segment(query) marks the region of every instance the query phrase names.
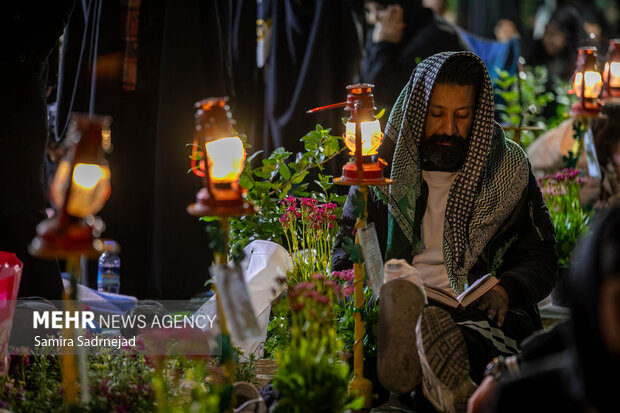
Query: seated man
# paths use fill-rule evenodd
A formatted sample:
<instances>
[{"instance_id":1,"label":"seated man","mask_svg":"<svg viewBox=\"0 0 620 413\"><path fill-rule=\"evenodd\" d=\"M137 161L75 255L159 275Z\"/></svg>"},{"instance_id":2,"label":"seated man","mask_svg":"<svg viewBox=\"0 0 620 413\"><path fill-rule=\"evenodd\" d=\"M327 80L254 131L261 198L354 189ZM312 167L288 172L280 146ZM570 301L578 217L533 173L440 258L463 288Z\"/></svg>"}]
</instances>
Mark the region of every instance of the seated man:
<instances>
[{"instance_id":1,"label":"seated man","mask_svg":"<svg viewBox=\"0 0 620 413\"><path fill-rule=\"evenodd\" d=\"M424 395L438 411L465 411L468 398L482 378L485 366L494 356L516 354L521 340L542 327L536 304L550 293L556 282L557 260L553 227L539 188L523 149L505 137L502 128L493 121L493 96L490 79L483 62L472 52L445 52L433 56L419 64L395 104L386 128L386 138L380 154L391 164L392 186L372 190L368 206L369 221L374 221L385 259L403 258L416 269L423 282L458 294L483 275L492 272L500 282L473 305L449 312L438 306L423 307L424 297L418 286L404 279L388 280L381 289L380 304L378 369L380 381L389 391L406 394L423 382ZM344 236L351 236L355 220L353 196L356 188L352 188L344 208L339 236L333 259L334 271L352 266L340 244Z\"/></svg>"}]
</instances>

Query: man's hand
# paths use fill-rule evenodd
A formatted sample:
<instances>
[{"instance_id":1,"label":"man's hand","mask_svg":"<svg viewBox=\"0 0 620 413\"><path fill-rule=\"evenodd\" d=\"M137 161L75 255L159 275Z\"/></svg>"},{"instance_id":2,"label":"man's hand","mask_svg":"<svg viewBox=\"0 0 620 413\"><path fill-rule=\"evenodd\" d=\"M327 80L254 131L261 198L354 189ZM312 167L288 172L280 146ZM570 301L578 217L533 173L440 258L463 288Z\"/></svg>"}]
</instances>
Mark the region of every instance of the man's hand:
<instances>
[{"instance_id":1,"label":"man's hand","mask_svg":"<svg viewBox=\"0 0 620 413\"><path fill-rule=\"evenodd\" d=\"M489 399L497 387L497 382L492 376L486 376L481 383L471 396L468 401L467 413L477 413L481 412L486 403Z\"/></svg>"},{"instance_id":2,"label":"man's hand","mask_svg":"<svg viewBox=\"0 0 620 413\"><path fill-rule=\"evenodd\" d=\"M503 286L497 285L495 287L483 295L477 302L476 307L485 312L489 319L496 321L497 325L501 327L504 321L505 315L508 309L509 298L507 293Z\"/></svg>"},{"instance_id":3,"label":"man's hand","mask_svg":"<svg viewBox=\"0 0 620 413\"><path fill-rule=\"evenodd\" d=\"M396 44L401 42L404 32L405 24L403 20L403 10L400 5L394 4L389 6L384 10L383 10L375 25L373 33L373 42L377 43L382 41Z\"/></svg>"}]
</instances>

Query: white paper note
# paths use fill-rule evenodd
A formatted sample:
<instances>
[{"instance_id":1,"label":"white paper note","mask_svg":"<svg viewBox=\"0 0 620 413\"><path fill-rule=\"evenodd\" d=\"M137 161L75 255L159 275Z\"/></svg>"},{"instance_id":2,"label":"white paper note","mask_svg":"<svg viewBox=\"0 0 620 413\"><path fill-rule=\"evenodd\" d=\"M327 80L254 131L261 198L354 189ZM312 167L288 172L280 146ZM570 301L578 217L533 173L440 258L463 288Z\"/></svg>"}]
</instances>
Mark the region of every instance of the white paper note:
<instances>
[{"instance_id":1,"label":"white paper note","mask_svg":"<svg viewBox=\"0 0 620 413\"><path fill-rule=\"evenodd\" d=\"M232 264L230 265L214 265L211 270L214 277L217 288L217 292L220 296L224 313L226 318L226 323L234 342L239 342L256 337L260 334L255 314L241 268Z\"/></svg>"},{"instance_id":2,"label":"white paper note","mask_svg":"<svg viewBox=\"0 0 620 413\"><path fill-rule=\"evenodd\" d=\"M383 283L384 273L384 268L382 255L374 223L370 223L359 231L359 240L364 258L365 267L368 280L371 287L373 296L378 299L380 290Z\"/></svg>"}]
</instances>

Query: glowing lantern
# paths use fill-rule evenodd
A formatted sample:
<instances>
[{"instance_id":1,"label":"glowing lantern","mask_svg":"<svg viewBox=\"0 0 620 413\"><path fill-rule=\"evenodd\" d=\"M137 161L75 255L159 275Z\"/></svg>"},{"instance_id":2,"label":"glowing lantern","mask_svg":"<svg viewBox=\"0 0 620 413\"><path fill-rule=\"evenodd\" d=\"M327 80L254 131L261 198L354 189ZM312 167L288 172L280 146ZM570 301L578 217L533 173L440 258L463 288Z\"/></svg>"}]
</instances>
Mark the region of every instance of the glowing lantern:
<instances>
[{"instance_id":1,"label":"glowing lantern","mask_svg":"<svg viewBox=\"0 0 620 413\"><path fill-rule=\"evenodd\" d=\"M67 155L59 164L50 188L50 198L58 213L52 218L41 222L37 229L38 236L31 243L31 251L34 255L47 257L73 255L84 255L91 256L100 252L100 247L94 247L101 228L101 223L92 216L101 210L111 193L110 178L110 170L104 155L104 146L110 147L110 130L111 118L103 116L91 116L73 113L68 134L68 141L74 145Z\"/></svg>"},{"instance_id":2,"label":"glowing lantern","mask_svg":"<svg viewBox=\"0 0 620 413\"><path fill-rule=\"evenodd\" d=\"M191 215L200 216L232 216L243 215L253 212L253 208L246 202L243 196L244 191L238 183L245 164L246 154L243 143L237 134L233 132L231 115L225 98L210 98L196 103L196 123L192 159L192 171L197 175L203 178L203 187L196 196L196 202L188 207L188 211Z\"/></svg>"},{"instance_id":3,"label":"glowing lantern","mask_svg":"<svg viewBox=\"0 0 620 413\"><path fill-rule=\"evenodd\" d=\"M374 163L370 157L377 154L377 150L382 143L383 135L379 121L374 116L375 107L372 91L373 85L367 84L356 84L347 86L348 93L345 110L350 112L343 137L350 154L355 157L354 161L347 163L343 168L343 174L341 178L335 178L334 183L353 185L380 185L389 182L383 176L383 169L387 164L380 158Z\"/></svg>"},{"instance_id":4,"label":"glowing lantern","mask_svg":"<svg viewBox=\"0 0 620 413\"><path fill-rule=\"evenodd\" d=\"M605 101L613 100L618 101L620 97L620 39L613 39L609 41L608 54L603 73L603 79L605 86Z\"/></svg>"},{"instance_id":5,"label":"glowing lantern","mask_svg":"<svg viewBox=\"0 0 620 413\"><path fill-rule=\"evenodd\" d=\"M577 115L592 115L596 116L600 107L598 99L603 87L603 80L601 75L595 47L581 47L579 51L577 62L577 66L571 80L572 89L567 92L570 94L575 94L579 97L579 101L575 103L571 109L571 113Z\"/></svg>"}]
</instances>

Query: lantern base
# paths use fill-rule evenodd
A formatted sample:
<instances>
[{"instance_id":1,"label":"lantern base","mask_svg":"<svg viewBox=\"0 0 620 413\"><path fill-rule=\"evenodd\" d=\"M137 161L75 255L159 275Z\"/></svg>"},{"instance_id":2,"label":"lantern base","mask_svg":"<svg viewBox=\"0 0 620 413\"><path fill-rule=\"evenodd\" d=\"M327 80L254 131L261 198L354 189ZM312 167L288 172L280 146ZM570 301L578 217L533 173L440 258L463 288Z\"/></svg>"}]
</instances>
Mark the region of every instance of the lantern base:
<instances>
[{"instance_id":1,"label":"lantern base","mask_svg":"<svg viewBox=\"0 0 620 413\"><path fill-rule=\"evenodd\" d=\"M355 162L349 162L343 166L343 175L339 178L334 178L334 183L340 185L346 185L350 186L355 185L368 185L377 186L388 185L392 183L392 179L388 179L383 176L383 170L386 164L381 158L376 163L362 163L362 171L358 170L357 166Z\"/></svg>"},{"instance_id":2,"label":"lantern base","mask_svg":"<svg viewBox=\"0 0 620 413\"><path fill-rule=\"evenodd\" d=\"M598 117L600 108L597 107L596 109L586 108L579 102L575 102L571 107L570 111L570 115L573 116L596 117Z\"/></svg>"},{"instance_id":3,"label":"lantern base","mask_svg":"<svg viewBox=\"0 0 620 413\"><path fill-rule=\"evenodd\" d=\"M603 106L620 106L620 97L616 97L608 96L603 99Z\"/></svg>"},{"instance_id":4,"label":"lantern base","mask_svg":"<svg viewBox=\"0 0 620 413\"><path fill-rule=\"evenodd\" d=\"M256 212L255 207L245 202L239 193L233 190L217 191L218 199L210 195L209 191L205 188L201 188L196 197L196 203L190 204L187 208L187 212L191 215L199 217L208 216L229 217L251 215Z\"/></svg>"},{"instance_id":5,"label":"lantern base","mask_svg":"<svg viewBox=\"0 0 620 413\"><path fill-rule=\"evenodd\" d=\"M96 258L103 250L103 243L97 238L93 237L93 229L81 221L79 222L63 222L60 218L55 217L42 221L37 227L37 235L30 244L28 248L30 254L37 257L49 259L60 258L65 258L69 256L78 256L83 255L89 258Z\"/></svg>"}]
</instances>

